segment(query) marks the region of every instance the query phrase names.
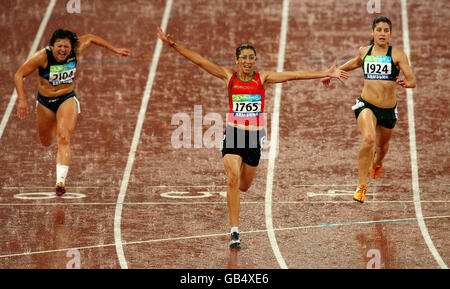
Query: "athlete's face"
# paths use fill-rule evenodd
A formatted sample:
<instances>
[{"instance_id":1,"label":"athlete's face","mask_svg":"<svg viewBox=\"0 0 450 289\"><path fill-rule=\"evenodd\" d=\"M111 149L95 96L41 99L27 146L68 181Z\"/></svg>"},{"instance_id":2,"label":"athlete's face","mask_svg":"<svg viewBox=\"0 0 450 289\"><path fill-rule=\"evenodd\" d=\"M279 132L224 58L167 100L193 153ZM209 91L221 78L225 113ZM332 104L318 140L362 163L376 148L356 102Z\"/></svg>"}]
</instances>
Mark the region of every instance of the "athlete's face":
<instances>
[{"instance_id":1,"label":"athlete's face","mask_svg":"<svg viewBox=\"0 0 450 289\"><path fill-rule=\"evenodd\" d=\"M57 39L54 44L52 48L54 58L58 61L61 62L65 60L69 55L71 51L72 47L69 39L65 38L66 39Z\"/></svg>"},{"instance_id":2,"label":"athlete's face","mask_svg":"<svg viewBox=\"0 0 450 289\"><path fill-rule=\"evenodd\" d=\"M377 45L382 46L386 45L389 43L391 36L391 30L389 24L385 22L379 22L372 31L372 35L374 39L374 41Z\"/></svg>"},{"instance_id":3,"label":"athlete's face","mask_svg":"<svg viewBox=\"0 0 450 289\"><path fill-rule=\"evenodd\" d=\"M239 69L240 70L246 74L250 74L253 72L253 68L256 62L256 56L253 50L251 49L243 49L240 54L238 59L236 59Z\"/></svg>"}]
</instances>

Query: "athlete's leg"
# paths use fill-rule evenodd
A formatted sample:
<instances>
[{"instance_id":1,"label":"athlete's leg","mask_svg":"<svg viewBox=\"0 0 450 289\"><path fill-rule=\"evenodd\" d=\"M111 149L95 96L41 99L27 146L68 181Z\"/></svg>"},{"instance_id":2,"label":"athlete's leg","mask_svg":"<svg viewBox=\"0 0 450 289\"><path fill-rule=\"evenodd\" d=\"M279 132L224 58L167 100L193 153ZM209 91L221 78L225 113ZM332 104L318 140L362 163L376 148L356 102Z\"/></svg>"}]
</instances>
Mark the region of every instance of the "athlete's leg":
<instances>
[{"instance_id":1,"label":"athlete's leg","mask_svg":"<svg viewBox=\"0 0 450 289\"><path fill-rule=\"evenodd\" d=\"M251 185L255 176L257 168L257 166L251 166L243 162L242 161L241 168L240 179L240 183L239 190L243 192L247 192Z\"/></svg>"},{"instance_id":2,"label":"athlete's leg","mask_svg":"<svg viewBox=\"0 0 450 289\"><path fill-rule=\"evenodd\" d=\"M373 112L369 109L365 109L360 112L357 120L358 126L360 130L362 136L362 140L358 156L358 184L366 184L367 180L367 177L373 156L375 146L376 142L376 124L377 120Z\"/></svg>"},{"instance_id":3,"label":"athlete's leg","mask_svg":"<svg viewBox=\"0 0 450 289\"><path fill-rule=\"evenodd\" d=\"M70 165L71 158L70 141L71 137L76 125L78 113L78 109L77 104L74 98L72 97L63 102L58 109L56 116L57 120L57 135L58 151L56 160L57 164Z\"/></svg>"},{"instance_id":4,"label":"athlete's leg","mask_svg":"<svg viewBox=\"0 0 450 289\"><path fill-rule=\"evenodd\" d=\"M65 193L65 181L69 168L71 157L70 140L76 124L78 111L78 105L74 97L72 97L63 102L58 109L56 116L57 116L57 137L58 149L56 161L56 193L59 197Z\"/></svg>"},{"instance_id":5,"label":"athlete's leg","mask_svg":"<svg viewBox=\"0 0 450 289\"><path fill-rule=\"evenodd\" d=\"M229 212L230 224L231 227L238 227L239 223L240 203L239 193L240 181L241 168L242 160L241 156L232 154L226 154L223 158L227 176L227 203Z\"/></svg>"},{"instance_id":6,"label":"athlete's leg","mask_svg":"<svg viewBox=\"0 0 450 289\"><path fill-rule=\"evenodd\" d=\"M375 153L376 151L375 162L374 160L375 165L381 165L383 160L387 153L389 148L389 143L395 129L391 129L380 126L377 126L376 131L376 148Z\"/></svg>"},{"instance_id":7,"label":"athlete's leg","mask_svg":"<svg viewBox=\"0 0 450 289\"><path fill-rule=\"evenodd\" d=\"M37 105L37 125L39 137L42 145L46 146L50 146L53 142L56 136L56 114L52 111L44 106L40 102Z\"/></svg>"}]
</instances>

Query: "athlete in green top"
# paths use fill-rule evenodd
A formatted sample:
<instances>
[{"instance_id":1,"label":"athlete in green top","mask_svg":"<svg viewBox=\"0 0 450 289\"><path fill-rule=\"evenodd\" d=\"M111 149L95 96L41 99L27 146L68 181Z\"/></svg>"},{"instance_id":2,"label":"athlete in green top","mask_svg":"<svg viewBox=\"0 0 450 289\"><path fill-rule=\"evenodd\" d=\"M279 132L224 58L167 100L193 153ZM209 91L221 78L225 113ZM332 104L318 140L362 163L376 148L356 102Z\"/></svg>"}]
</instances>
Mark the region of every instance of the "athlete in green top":
<instances>
[{"instance_id":1,"label":"athlete in green top","mask_svg":"<svg viewBox=\"0 0 450 289\"><path fill-rule=\"evenodd\" d=\"M358 156L358 186L354 195L353 199L363 204L367 190L367 177L370 168L371 178L378 178L382 170L382 162L389 148L389 142L392 136L397 118L396 84L406 88L416 88L416 81L406 55L402 50L388 45L392 34L392 23L388 18L381 16L373 20L372 31L373 39L371 45L359 48L357 56L344 64L338 69L349 71L362 67L364 72L364 84L361 96L353 107L362 138ZM329 88L330 78L321 79L325 86ZM397 75L401 70L404 74L405 80Z\"/></svg>"}]
</instances>

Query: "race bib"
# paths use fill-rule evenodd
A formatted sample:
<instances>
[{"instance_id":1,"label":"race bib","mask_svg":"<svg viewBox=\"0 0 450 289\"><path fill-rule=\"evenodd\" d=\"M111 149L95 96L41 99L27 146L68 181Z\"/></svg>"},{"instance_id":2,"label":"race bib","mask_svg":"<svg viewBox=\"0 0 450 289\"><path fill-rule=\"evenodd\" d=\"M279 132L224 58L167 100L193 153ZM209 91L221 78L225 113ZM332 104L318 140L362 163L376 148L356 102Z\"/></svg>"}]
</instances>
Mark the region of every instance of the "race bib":
<instances>
[{"instance_id":1,"label":"race bib","mask_svg":"<svg viewBox=\"0 0 450 289\"><path fill-rule=\"evenodd\" d=\"M245 95L232 95L233 105L233 115L240 117L248 117L259 116L261 113L261 95L258 94L254 95L250 95L245 94Z\"/></svg>"},{"instance_id":2,"label":"race bib","mask_svg":"<svg viewBox=\"0 0 450 289\"><path fill-rule=\"evenodd\" d=\"M63 84L68 83L72 83L74 79L76 70L76 62L70 62L60 65L51 65L50 67L49 80L50 84L55 85Z\"/></svg>"},{"instance_id":3,"label":"race bib","mask_svg":"<svg viewBox=\"0 0 450 289\"><path fill-rule=\"evenodd\" d=\"M369 79L382 80L388 80L392 79L392 60L391 56L381 56L367 55L365 59L364 66L364 70L365 78Z\"/></svg>"}]
</instances>

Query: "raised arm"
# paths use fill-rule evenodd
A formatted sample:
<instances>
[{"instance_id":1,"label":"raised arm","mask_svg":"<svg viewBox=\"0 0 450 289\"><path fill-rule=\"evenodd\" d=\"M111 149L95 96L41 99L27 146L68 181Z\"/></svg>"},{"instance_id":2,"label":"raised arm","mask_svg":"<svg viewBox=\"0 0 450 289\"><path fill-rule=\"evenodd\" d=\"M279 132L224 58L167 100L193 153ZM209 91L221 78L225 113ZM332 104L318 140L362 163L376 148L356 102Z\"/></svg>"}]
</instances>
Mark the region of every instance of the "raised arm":
<instances>
[{"instance_id":1,"label":"raised arm","mask_svg":"<svg viewBox=\"0 0 450 289\"><path fill-rule=\"evenodd\" d=\"M278 83L287 81L292 80L297 80L314 79L328 77L332 78L336 78L343 82L343 80L348 78L348 73L336 67L337 65L335 60L333 66L326 71L317 71L303 70L297 71L279 72L275 72L265 71L261 72L261 76L263 84L270 83Z\"/></svg>"},{"instance_id":2,"label":"raised arm","mask_svg":"<svg viewBox=\"0 0 450 289\"><path fill-rule=\"evenodd\" d=\"M397 49L396 53L399 57L397 58L399 59L398 63L400 67L400 69L403 73L405 77L405 79L402 78L397 76L396 83L405 88L412 88L416 87L416 81L413 73L406 55L402 50Z\"/></svg>"},{"instance_id":3,"label":"raised arm","mask_svg":"<svg viewBox=\"0 0 450 289\"><path fill-rule=\"evenodd\" d=\"M203 57L196 52L189 49L175 42L172 38L170 34L165 34L160 26L158 29L157 36L165 43L174 49L183 56L195 64L199 66L205 70L209 73L225 81L226 84L228 84L228 81L231 77L233 73L233 70L219 65Z\"/></svg>"},{"instance_id":4,"label":"raised arm","mask_svg":"<svg viewBox=\"0 0 450 289\"><path fill-rule=\"evenodd\" d=\"M77 56L81 55L91 44L95 44L106 48L114 52L123 56L127 56L130 55L130 50L125 48L117 48L111 44L107 41L98 36L92 34L89 34L81 36L80 35L79 40L80 44L76 52L77 52Z\"/></svg>"},{"instance_id":5,"label":"raised arm","mask_svg":"<svg viewBox=\"0 0 450 289\"><path fill-rule=\"evenodd\" d=\"M45 65L47 58L46 54L45 49L43 49L37 52L20 67L15 74L14 81L18 98L17 114L20 119L24 119L27 115L29 111L24 89L24 78L30 74L41 66Z\"/></svg>"}]
</instances>

